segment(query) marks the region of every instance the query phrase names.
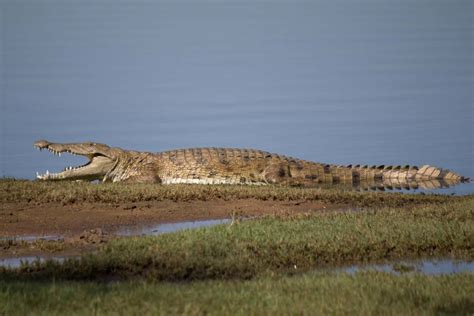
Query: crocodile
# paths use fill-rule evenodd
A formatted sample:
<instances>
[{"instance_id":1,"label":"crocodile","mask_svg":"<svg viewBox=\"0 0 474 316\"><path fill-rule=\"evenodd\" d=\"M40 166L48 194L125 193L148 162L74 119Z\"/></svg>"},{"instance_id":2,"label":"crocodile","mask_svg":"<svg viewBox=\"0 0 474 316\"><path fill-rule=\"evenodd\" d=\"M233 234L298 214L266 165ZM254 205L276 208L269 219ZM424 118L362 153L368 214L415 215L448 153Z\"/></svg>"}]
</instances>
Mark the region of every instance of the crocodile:
<instances>
[{"instance_id":1,"label":"crocodile","mask_svg":"<svg viewBox=\"0 0 474 316\"><path fill-rule=\"evenodd\" d=\"M364 188L436 188L449 186L468 181L470 179L448 170L426 165L420 167L407 165L399 166L338 165L313 162L253 149L221 148L200 148L180 149L155 153L127 150L94 142L72 143L55 143L44 140L34 142L34 146L40 150L46 149L60 157L63 152L87 157L89 161L84 165L76 167L68 167L57 173L37 174L37 180L62 180L151 183L172 184L236 184L259 185L275 184L295 186L311 186L317 184L347 184Z\"/></svg>"}]
</instances>

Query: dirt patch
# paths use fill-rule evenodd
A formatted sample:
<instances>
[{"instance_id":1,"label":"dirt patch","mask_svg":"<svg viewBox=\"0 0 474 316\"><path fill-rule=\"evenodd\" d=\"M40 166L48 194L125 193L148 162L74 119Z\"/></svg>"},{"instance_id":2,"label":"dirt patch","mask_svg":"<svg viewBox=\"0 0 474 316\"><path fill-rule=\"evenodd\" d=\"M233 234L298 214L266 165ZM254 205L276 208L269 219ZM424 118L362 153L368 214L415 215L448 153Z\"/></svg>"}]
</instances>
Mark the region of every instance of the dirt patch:
<instances>
[{"instance_id":1,"label":"dirt patch","mask_svg":"<svg viewBox=\"0 0 474 316\"><path fill-rule=\"evenodd\" d=\"M120 204L94 203L85 203L64 205L57 203L36 204L32 203L3 203L0 212L0 237L37 236L60 236L71 239L91 230L100 230L100 234L113 234L120 229L128 226L145 225L185 221L228 218L232 216L243 217L252 217L273 214L277 215L318 212L339 207L316 201L265 201L253 199L243 199L228 201L220 200L183 202L163 201L143 202Z\"/></svg>"}]
</instances>

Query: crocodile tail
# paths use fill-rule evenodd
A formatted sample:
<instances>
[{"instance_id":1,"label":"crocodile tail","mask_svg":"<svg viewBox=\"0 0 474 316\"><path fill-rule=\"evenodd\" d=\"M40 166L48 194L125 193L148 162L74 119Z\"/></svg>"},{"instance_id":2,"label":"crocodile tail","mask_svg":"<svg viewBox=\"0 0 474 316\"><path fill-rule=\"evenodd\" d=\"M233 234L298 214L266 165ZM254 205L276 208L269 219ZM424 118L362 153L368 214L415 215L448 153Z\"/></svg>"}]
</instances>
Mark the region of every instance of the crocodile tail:
<instances>
[{"instance_id":1,"label":"crocodile tail","mask_svg":"<svg viewBox=\"0 0 474 316\"><path fill-rule=\"evenodd\" d=\"M435 179L455 181L462 182L470 182L470 179L466 177L460 175L447 169L443 169L428 165L425 165L418 169L415 175L415 179Z\"/></svg>"},{"instance_id":2,"label":"crocodile tail","mask_svg":"<svg viewBox=\"0 0 474 316\"><path fill-rule=\"evenodd\" d=\"M375 178L376 179L395 179L418 180L442 180L453 183L466 182L470 182L470 179L449 170L435 167L429 165L425 165L421 167L407 165L405 166L387 166L383 165L377 166L371 166L349 165L345 168L351 168L353 180L361 179L360 180Z\"/></svg>"},{"instance_id":3,"label":"crocodile tail","mask_svg":"<svg viewBox=\"0 0 474 316\"><path fill-rule=\"evenodd\" d=\"M290 166L290 173L293 181L298 184L308 185L329 183L334 184L349 185L363 189L376 189L391 188L400 189L404 188L409 189L418 189L416 188L430 189L453 186L462 182L469 182L469 179L449 170L433 167L428 165L420 167L407 165L403 166L367 165L335 165L307 162L300 165L297 164Z\"/></svg>"}]
</instances>

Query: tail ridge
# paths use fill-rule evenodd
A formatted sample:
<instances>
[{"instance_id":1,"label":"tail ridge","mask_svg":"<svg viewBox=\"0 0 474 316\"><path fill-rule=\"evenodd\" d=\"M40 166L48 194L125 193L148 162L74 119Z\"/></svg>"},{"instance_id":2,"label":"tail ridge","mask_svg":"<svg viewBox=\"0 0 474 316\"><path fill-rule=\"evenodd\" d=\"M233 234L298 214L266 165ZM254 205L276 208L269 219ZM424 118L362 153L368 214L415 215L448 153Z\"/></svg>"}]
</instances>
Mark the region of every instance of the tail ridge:
<instances>
[{"instance_id":1,"label":"tail ridge","mask_svg":"<svg viewBox=\"0 0 474 316\"><path fill-rule=\"evenodd\" d=\"M420 167L408 165L398 165L394 166L390 165L374 165L370 166L366 165L354 165L350 164L345 166L336 166L340 168L348 168L352 170L354 174L364 177L364 175L377 177L387 179L394 179L398 178L420 180L446 180L452 182L459 182L463 183L470 182L470 178L459 175L459 174L449 170L436 167L429 165L424 165Z\"/></svg>"}]
</instances>

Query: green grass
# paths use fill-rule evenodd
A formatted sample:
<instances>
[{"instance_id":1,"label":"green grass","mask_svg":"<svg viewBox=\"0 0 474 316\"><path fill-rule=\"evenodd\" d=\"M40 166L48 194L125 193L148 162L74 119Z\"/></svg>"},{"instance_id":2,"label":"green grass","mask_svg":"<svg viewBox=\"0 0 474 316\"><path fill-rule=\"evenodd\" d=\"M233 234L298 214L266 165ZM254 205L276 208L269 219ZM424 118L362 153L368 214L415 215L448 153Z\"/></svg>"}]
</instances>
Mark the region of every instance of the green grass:
<instances>
[{"instance_id":1,"label":"green grass","mask_svg":"<svg viewBox=\"0 0 474 316\"><path fill-rule=\"evenodd\" d=\"M374 192L359 192L336 189L323 190L316 188L299 188L279 186L242 186L220 185L172 185L107 183L103 184L79 183L67 181L61 182L47 182L7 179L1 179L0 184L0 203L19 202L42 203L56 203L69 204L85 202L96 203L117 203L170 200L175 201L209 200L222 199L226 200L254 198L261 200L317 200L329 203L348 204L360 206L398 206L417 205L429 203L442 203L450 201L462 201L470 198L468 196L454 197L430 194L429 195Z\"/></svg>"},{"instance_id":2,"label":"green grass","mask_svg":"<svg viewBox=\"0 0 474 316\"><path fill-rule=\"evenodd\" d=\"M474 258L474 197L464 201L412 208L408 210L393 208L346 213L330 213L314 215L262 219L229 226L221 226L204 229L192 230L152 237L125 238L112 241L96 253L84 256L79 260L68 260L61 264L52 262L25 266L18 270L0 270L0 278L11 279L50 279L103 280L139 277L157 280L236 279L248 279L271 272L303 271L319 266L386 259L447 255L470 259Z\"/></svg>"},{"instance_id":3,"label":"green grass","mask_svg":"<svg viewBox=\"0 0 474 316\"><path fill-rule=\"evenodd\" d=\"M428 276L409 274L398 276L375 272L366 272L353 275L343 274L311 273L295 276L284 276L264 277L248 281L204 281L185 283L139 282L141 281L109 283L81 282L40 282L0 281L0 314L11 315L23 315L27 314L42 315L97 314L194 315L263 315L267 314L316 315L336 314L341 315L431 315L435 314L456 315L472 315L474 311L474 274L470 273L440 276Z\"/></svg>"}]
</instances>

